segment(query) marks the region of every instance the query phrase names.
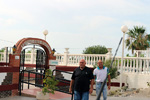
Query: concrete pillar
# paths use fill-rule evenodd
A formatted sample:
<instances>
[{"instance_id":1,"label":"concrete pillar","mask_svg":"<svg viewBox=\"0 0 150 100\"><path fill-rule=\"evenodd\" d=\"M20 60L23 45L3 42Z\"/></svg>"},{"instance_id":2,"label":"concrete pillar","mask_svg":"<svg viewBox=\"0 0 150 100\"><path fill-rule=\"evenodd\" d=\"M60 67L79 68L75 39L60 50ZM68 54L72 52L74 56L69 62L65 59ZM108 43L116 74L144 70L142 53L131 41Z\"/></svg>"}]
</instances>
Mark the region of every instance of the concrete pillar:
<instances>
[{"instance_id":1,"label":"concrete pillar","mask_svg":"<svg viewBox=\"0 0 150 100\"><path fill-rule=\"evenodd\" d=\"M64 65L67 65L68 61L68 57L69 51L68 52L69 48L65 48L66 51L64 53Z\"/></svg>"},{"instance_id":2,"label":"concrete pillar","mask_svg":"<svg viewBox=\"0 0 150 100\"><path fill-rule=\"evenodd\" d=\"M107 48L108 52L106 55L106 60L110 60L112 56L112 48Z\"/></svg>"},{"instance_id":3,"label":"concrete pillar","mask_svg":"<svg viewBox=\"0 0 150 100\"><path fill-rule=\"evenodd\" d=\"M2 56L3 60L1 61L6 62L6 60L7 56L6 58L7 49L6 48L8 47L5 47L3 54L3 58Z\"/></svg>"},{"instance_id":4,"label":"concrete pillar","mask_svg":"<svg viewBox=\"0 0 150 100\"><path fill-rule=\"evenodd\" d=\"M34 58L35 60L34 54L34 50L36 49L32 48L31 53L31 64L34 64Z\"/></svg>"},{"instance_id":5,"label":"concrete pillar","mask_svg":"<svg viewBox=\"0 0 150 100\"><path fill-rule=\"evenodd\" d=\"M31 52L30 56L31 54L30 63L30 64L34 64L34 58L35 60L34 53L35 49L33 48L32 48ZM26 67L26 70L33 70L33 67Z\"/></svg>"}]
</instances>

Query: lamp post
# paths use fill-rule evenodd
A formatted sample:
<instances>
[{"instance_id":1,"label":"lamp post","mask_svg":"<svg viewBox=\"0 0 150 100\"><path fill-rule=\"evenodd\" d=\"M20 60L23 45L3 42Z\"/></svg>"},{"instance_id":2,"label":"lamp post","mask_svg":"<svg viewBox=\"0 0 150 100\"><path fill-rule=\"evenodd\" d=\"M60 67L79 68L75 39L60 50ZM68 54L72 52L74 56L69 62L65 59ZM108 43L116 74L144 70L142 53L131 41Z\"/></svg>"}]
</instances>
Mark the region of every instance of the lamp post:
<instances>
[{"instance_id":1,"label":"lamp post","mask_svg":"<svg viewBox=\"0 0 150 100\"><path fill-rule=\"evenodd\" d=\"M123 36L122 49L122 53L121 64L121 68L120 81L120 89L122 86L122 80L123 68L123 64L124 52L124 43L125 33L127 32L128 28L126 25L123 25L121 28L122 33L123 31Z\"/></svg>"},{"instance_id":2,"label":"lamp post","mask_svg":"<svg viewBox=\"0 0 150 100\"><path fill-rule=\"evenodd\" d=\"M46 40L46 35L48 34L48 30L45 30L43 33L45 37L45 42Z\"/></svg>"}]
</instances>

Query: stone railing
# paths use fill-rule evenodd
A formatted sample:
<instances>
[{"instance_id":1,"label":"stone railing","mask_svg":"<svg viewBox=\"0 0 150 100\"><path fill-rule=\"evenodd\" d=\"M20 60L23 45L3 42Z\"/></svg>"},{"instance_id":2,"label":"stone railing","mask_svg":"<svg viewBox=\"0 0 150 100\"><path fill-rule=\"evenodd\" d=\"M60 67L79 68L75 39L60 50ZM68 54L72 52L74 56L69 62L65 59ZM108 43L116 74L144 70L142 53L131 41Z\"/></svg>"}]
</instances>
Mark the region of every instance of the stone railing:
<instances>
[{"instance_id":1,"label":"stone railing","mask_svg":"<svg viewBox=\"0 0 150 100\"><path fill-rule=\"evenodd\" d=\"M150 58L144 57L124 57L123 62L123 72L132 73L138 73L149 74L150 72ZM121 61L121 57L116 57L115 61L116 67L117 65L118 70L120 70Z\"/></svg>"},{"instance_id":2,"label":"stone railing","mask_svg":"<svg viewBox=\"0 0 150 100\"><path fill-rule=\"evenodd\" d=\"M104 62L109 59L112 59L112 56L111 49L108 50L110 51L106 54L69 54L68 49L67 47L66 50L64 53L65 54L55 54L56 58L57 62L58 60L58 65L67 66L79 66L79 62L81 59L85 59L86 63L87 66L90 67L94 67L92 66L96 65L97 61L101 59ZM150 73L150 58L148 57L124 57L123 62L123 72L134 73ZM25 56L25 64L36 64L36 53L34 53L30 52L32 53L26 53ZM9 61L9 56L6 57L6 52L4 51L5 52L0 52L0 62L6 62L6 58L7 58L7 62L9 62L8 59ZM115 61L114 62L116 65L119 71L121 67L121 57L115 57Z\"/></svg>"},{"instance_id":3,"label":"stone railing","mask_svg":"<svg viewBox=\"0 0 150 100\"><path fill-rule=\"evenodd\" d=\"M65 50L64 54L55 54L56 58L56 60L57 60L59 65L72 66L79 66L79 62L81 59L85 59L86 63L87 66L92 67L97 63L97 61L101 59L103 61L104 61L111 58L112 54L111 55L111 50L109 47L108 52L107 54L69 54L68 49L70 48L65 48L66 52Z\"/></svg>"},{"instance_id":4,"label":"stone railing","mask_svg":"<svg viewBox=\"0 0 150 100\"><path fill-rule=\"evenodd\" d=\"M56 58L57 62L58 60L59 65L72 66L79 66L79 62L81 59L85 59L86 63L87 66L92 67L93 67L93 64L94 66L97 62L97 61L101 59L103 61L107 60L106 59L106 55L102 55L96 54L98 55L94 54L68 54L66 57L66 59L64 55L60 54L55 54Z\"/></svg>"}]
</instances>

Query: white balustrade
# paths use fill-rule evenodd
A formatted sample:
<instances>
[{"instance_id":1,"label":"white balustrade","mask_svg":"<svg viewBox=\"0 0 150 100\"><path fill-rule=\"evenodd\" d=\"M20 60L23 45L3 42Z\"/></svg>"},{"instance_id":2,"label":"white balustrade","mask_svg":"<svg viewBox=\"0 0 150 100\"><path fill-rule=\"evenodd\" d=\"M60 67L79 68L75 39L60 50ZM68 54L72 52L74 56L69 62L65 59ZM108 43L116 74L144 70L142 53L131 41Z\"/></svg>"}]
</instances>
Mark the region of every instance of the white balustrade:
<instances>
[{"instance_id":1,"label":"white balustrade","mask_svg":"<svg viewBox=\"0 0 150 100\"><path fill-rule=\"evenodd\" d=\"M0 52L0 62L3 62L4 60L4 53L2 52Z\"/></svg>"},{"instance_id":2,"label":"white balustrade","mask_svg":"<svg viewBox=\"0 0 150 100\"><path fill-rule=\"evenodd\" d=\"M97 64L98 60L100 60L100 59L104 62L109 58L110 54L109 55L107 54L69 54L69 52L68 51L63 54L57 54L53 55L56 56L56 60L58 61L58 65L71 66L79 66L79 62L81 59L85 59L86 63L86 64L88 67L92 67ZM124 57L123 62L123 72L126 73L130 73L145 74L149 74L150 72L150 58L148 57ZM25 64L36 64L36 53L25 53ZM115 65L118 69L119 71L121 68L120 69L121 65L121 57L115 57L114 63ZM0 52L0 62L6 62L6 54L5 52ZM8 59L7 61L9 61L9 57L8 55ZM111 58L112 60L112 55Z\"/></svg>"},{"instance_id":3,"label":"white balustrade","mask_svg":"<svg viewBox=\"0 0 150 100\"><path fill-rule=\"evenodd\" d=\"M150 73L150 58L142 57L124 57L123 64L123 72L128 73L139 73L143 74ZM116 57L115 62L118 69L119 71L121 66L120 64L121 62L121 57Z\"/></svg>"},{"instance_id":4,"label":"white balustrade","mask_svg":"<svg viewBox=\"0 0 150 100\"><path fill-rule=\"evenodd\" d=\"M58 65L63 65L64 64L63 60L64 62L64 55L62 54L55 54L56 58L57 62L58 60Z\"/></svg>"},{"instance_id":5,"label":"white balustrade","mask_svg":"<svg viewBox=\"0 0 150 100\"><path fill-rule=\"evenodd\" d=\"M107 60L106 59L106 55L101 54L103 55L97 54L68 54L68 64L66 65L71 66L79 66L79 62L81 59L85 59L87 67L88 66L89 67L93 67L93 64L94 66L97 62L97 61L101 59L103 61Z\"/></svg>"}]
</instances>

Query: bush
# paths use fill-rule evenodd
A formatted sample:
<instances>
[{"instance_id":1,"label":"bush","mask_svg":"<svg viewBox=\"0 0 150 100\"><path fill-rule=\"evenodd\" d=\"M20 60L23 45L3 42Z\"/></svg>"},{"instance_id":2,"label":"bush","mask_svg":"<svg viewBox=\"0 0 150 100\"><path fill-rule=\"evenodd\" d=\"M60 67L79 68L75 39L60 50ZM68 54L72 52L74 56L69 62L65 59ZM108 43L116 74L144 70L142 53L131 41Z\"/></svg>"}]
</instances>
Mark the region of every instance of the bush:
<instances>
[{"instance_id":1,"label":"bush","mask_svg":"<svg viewBox=\"0 0 150 100\"><path fill-rule=\"evenodd\" d=\"M91 46L84 49L86 50L83 50L83 54L106 54L108 51L106 47L104 46L97 45L95 46Z\"/></svg>"},{"instance_id":2,"label":"bush","mask_svg":"<svg viewBox=\"0 0 150 100\"><path fill-rule=\"evenodd\" d=\"M42 92L45 96L46 93L50 93L54 94L54 92L57 88L58 89L56 85L58 84L58 81L54 79L56 78L53 76L52 75L52 71L49 69L47 69L45 75L44 79L43 80L44 86L42 90Z\"/></svg>"}]
</instances>

